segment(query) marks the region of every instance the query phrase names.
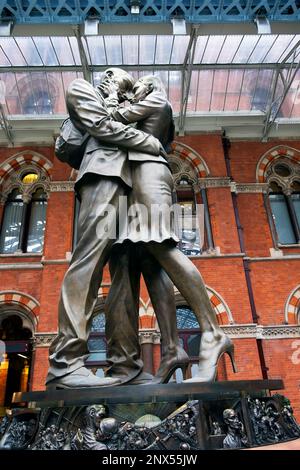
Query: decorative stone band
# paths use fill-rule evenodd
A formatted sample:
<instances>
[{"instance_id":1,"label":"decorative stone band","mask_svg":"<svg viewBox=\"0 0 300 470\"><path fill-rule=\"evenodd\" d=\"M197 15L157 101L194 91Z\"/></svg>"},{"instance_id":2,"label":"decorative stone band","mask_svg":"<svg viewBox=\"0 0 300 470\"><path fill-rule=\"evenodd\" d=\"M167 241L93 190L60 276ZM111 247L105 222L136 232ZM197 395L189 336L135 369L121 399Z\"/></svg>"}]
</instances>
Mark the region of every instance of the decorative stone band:
<instances>
[{"instance_id":1,"label":"decorative stone band","mask_svg":"<svg viewBox=\"0 0 300 470\"><path fill-rule=\"evenodd\" d=\"M273 325L267 326L252 324L246 325L226 325L222 326L223 329L229 337L234 338L244 338L269 339L282 339L295 338L300 337L300 325Z\"/></svg>"},{"instance_id":2,"label":"decorative stone band","mask_svg":"<svg viewBox=\"0 0 300 470\"><path fill-rule=\"evenodd\" d=\"M232 182L231 185L231 191L237 193L266 193L268 190L268 183L238 183Z\"/></svg>"},{"instance_id":3,"label":"decorative stone band","mask_svg":"<svg viewBox=\"0 0 300 470\"><path fill-rule=\"evenodd\" d=\"M228 336L234 339L252 338L270 340L277 339L300 338L300 325L278 325L266 326L251 324L235 324L233 325L225 325L221 326ZM152 344L160 344L160 333L154 329L149 329L147 330L141 330L139 333L141 344L151 343ZM34 346L38 348L43 347L49 347L56 334L57 333L37 333L35 336Z\"/></svg>"},{"instance_id":4,"label":"decorative stone band","mask_svg":"<svg viewBox=\"0 0 300 470\"><path fill-rule=\"evenodd\" d=\"M53 192L73 192L74 190L74 186L75 182L73 181L54 181L50 183L50 191Z\"/></svg>"},{"instance_id":5,"label":"decorative stone band","mask_svg":"<svg viewBox=\"0 0 300 470\"><path fill-rule=\"evenodd\" d=\"M198 180L198 184L200 189L205 188L209 188L226 187L230 187L231 185L231 181L229 177L205 177L207 178L202 178Z\"/></svg>"}]
</instances>

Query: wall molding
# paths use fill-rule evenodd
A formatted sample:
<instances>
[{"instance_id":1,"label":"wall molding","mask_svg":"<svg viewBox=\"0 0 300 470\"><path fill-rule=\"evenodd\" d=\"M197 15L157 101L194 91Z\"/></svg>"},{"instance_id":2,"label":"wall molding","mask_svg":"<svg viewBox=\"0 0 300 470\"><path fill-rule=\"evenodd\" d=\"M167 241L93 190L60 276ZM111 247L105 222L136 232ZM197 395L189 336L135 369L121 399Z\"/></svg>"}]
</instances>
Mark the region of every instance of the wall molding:
<instances>
[{"instance_id":1,"label":"wall molding","mask_svg":"<svg viewBox=\"0 0 300 470\"><path fill-rule=\"evenodd\" d=\"M221 325L221 327L228 336L233 339L237 339L250 338L267 340L297 338L300 338L300 325L270 325L268 326L252 324L232 324L228 325ZM160 344L160 333L155 329L148 329L139 331L140 344ZM35 348L49 347L52 341L58 333L35 333L34 344Z\"/></svg>"},{"instance_id":2,"label":"wall molding","mask_svg":"<svg viewBox=\"0 0 300 470\"><path fill-rule=\"evenodd\" d=\"M74 190L74 186L75 182L73 181L52 181L50 184L50 192L73 192Z\"/></svg>"},{"instance_id":3,"label":"wall molding","mask_svg":"<svg viewBox=\"0 0 300 470\"><path fill-rule=\"evenodd\" d=\"M230 187L231 185L231 179L228 177L207 177L205 178L199 178L197 182L198 186L199 184L200 189L205 188L211 188L226 187Z\"/></svg>"},{"instance_id":4,"label":"wall molding","mask_svg":"<svg viewBox=\"0 0 300 470\"><path fill-rule=\"evenodd\" d=\"M43 267L44 266L40 263L31 263L27 262L29 263L1 263L0 266L0 270L15 270L30 269L28 270L42 269Z\"/></svg>"},{"instance_id":5,"label":"wall molding","mask_svg":"<svg viewBox=\"0 0 300 470\"><path fill-rule=\"evenodd\" d=\"M268 183L241 183L231 182L231 191L237 193L267 193L268 189Z\"/></svg>"}]
</instances>

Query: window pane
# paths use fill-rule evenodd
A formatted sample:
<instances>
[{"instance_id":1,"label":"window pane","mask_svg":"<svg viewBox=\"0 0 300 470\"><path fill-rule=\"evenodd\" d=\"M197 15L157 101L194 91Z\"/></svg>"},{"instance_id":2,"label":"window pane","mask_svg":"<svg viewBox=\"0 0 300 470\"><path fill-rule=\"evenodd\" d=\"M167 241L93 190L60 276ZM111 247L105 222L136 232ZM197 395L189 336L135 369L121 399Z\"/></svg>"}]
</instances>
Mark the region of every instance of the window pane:
<instances>
[{"instance_id":1,"label":"window pane","mask_svg":"<svg viewBox=\"0 0 300 470\"><path fill-rule=\"evenodd\" d=\"M3 223L1 232L0 249L1 253L14 253L18 248L20 232L22 220L23 205L23 201L8 202L5 207Z\"/></svg>"},{"instance_id":2,"label":"window pane","mask_svg":"<svg viewBox=\"0 0 300 470\"><path fill-rule=\"evenodd\" d=\"M31 204L31 210L29 226L27 246L27 252L42 252L43 250L44 239L44 235L46 219L46 205L47 205L46 201L33 201Z\"/></svg>"},{"instance_id":3,"label":"window pane","mask_svg":"<svg viewBox=\"0 0 300 470\"><path fill-rule=\"evenodd\" d=\"M180 329L198 329L199 325L197 320L193 312L189 307L185 306L181 306L176 308L177 316L177 328Z\"/></svg>"},{"instance_id":4,"label":"window pane","mask_svg":"<svg viewBox=\"0 0 300 470\"><path fill-rule=\"evenodd\" d=\"M187 352L190 357L197 357L199 356L200 344L201 334L199 333L197 334L193 334L189 336L188 341L188 348Z\"/></svg>"},{"instance_id":5,"label":"window pane","mask_svg":"<svg viewBox=\"0 0 300 470\"><path fill-rule=\"evenodd\" d=\"M100 313L93 318L91 328L91 332L104 332L105 330L105 315L104 313Z\"/></svg>"},{"instance_id":6,"label":"window pane","mask_svg":"<svg viewBox=\"0 0 300 470\"><path fill-rule=\"evenodd\" d=\"M185 199L179 191L178 196L178 203L181 209L181 212L178 217L180 239L180 243L179 247L181 251L187 255L191 256L200 254L201 252L200 236L198 218L194 201Z\"/></svg>"},{"instance_id":7,"label":"window pane","mask_svg":"<svg viewBox=\"0 0 300 470\"><path fill-rule=\"evenodd\" d=\"M292 199L296 214L298 223L300 227L300 193L298 194L292 194Z\"/></svg>"},{"instance_id":8,"label":"window pane","mask_svg":"<svg viewBox=\"0 0 300 470\"><path fill-rule=\"evenodd\" d=\"M278 237L279 242L283 244L292 244L296 243L296 240L288 210L287 205L285 198L283 194L270 194L270 203L274 221Z\"/></svg>"}]
</instances>

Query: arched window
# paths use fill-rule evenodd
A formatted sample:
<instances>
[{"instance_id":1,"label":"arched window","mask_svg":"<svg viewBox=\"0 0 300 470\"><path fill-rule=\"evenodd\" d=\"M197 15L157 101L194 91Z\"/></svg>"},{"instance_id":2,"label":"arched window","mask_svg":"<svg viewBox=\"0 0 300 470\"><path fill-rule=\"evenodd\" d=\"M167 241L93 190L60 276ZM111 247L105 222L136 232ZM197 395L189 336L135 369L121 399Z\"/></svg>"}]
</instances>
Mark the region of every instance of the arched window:
<instances>
[{"instance_id":1,"label":"arched window","mask_svg":"<svg viewBox=\"0 0 300 470\"><path fill-rule=\"evenodd\" d=\"M9 195L6 202L5 207L2 225L0 243L0 247L1 253L12 253L16 252L19 246L21 228L22 224L22 216L24 205L21 194L18 189L14 189Z\"/></svg>"},{"instance_id":2,"label":"arched window","mask_svg":"<svg viewBox=\"0 0 300 470\"><path fill-rule=\"evenodd\" d=\"M0 252L4 254L17 253L15 252L41 253L43 250L46 218L47 196L45 189L47 185L45 180L46 178L42 171L33 169L26 171L22 169L12 175L6 183L6 199L0 237ZM10 184L18 187L13 189L9 193Z\"/></svg>"},{"instance_id":3,"label":"arched window","mask_svg":"<svg viewBox=\"0 0 300 470\"><path fill-rule=\"evenodd\" d=\"M273 221L276 238L279 245L300 244L300 176L299 165L291 162L287 159L283 159L274 163L268 172L269 194L268 192L269 206Z\"/></svg>"},{"instance_id":4,"label":"arched window","mask_svg":"<svg viewBox=\"0 0 300 470\"><path fill-rule=\"evenodd\" d=\"M199 177L189 161L185 161L176 155L172 154L167 158L173 175L175 185L175 189L173 197L173 202L178 204L178 229L180 241L179 246L182 252L189 256L199 255L204 252L214 248L212 233L210 222L209 211L206 193L206 188L199 188Z\"/></svg>"},{"instance_id":5,"label":"arched window","mask_svg":"<svg viewBox=\"0 0 300 470\"><path fill-rule=\"evenodd\" d=\"M188 373L188 377L191 377L197 374L198 368L199 350L200 346L201 334L198 322L192 310L188 306L184 305L179 305L176 307L177 315L177 325L180 343L183 348L188 354L190 358L191 365ZM175 372L177 382L181 382L183 380L182 373L180 369Z\"/></svg>"},{"instance_id":6,"label":"arched window","mask_svg":"<svg viewBox=\"0 0 300 470\"><path fill-rule=\"evenodd\" d=\"M18 251L23 252L42 252L43 250L46 215L47 198L46 194L41 187L32 196L31 200L24 202L22 199L22 195L18 190L14 190L9 195L5 205L4 214L1 232L0 248L2 254L14 253Z\"/></svg>"},{"instance_id":7,"label":"arched window","mask_svg":"<svg viewBox=\"0 0 300 470\"><path fill-rule=\"evenodd\" d=\"M53 109L52 102L48 91L40 89L41 90L36 90L32 92L29 96L27 96L23 104L23 114L53 114Z\"/></svg>"},{"instance_id":8,"label":"arched window","mask_svg":"<svg viewBox=\"0 0 300 470\"><path fill-rule=\"evenodd\" d=\"M202 202L200 194L197 199L193 186L185 177L178 182L176 186L175 200L180 208L178 218L180 239L179 246L180 250L187 255L191 256L199 255L207 248L206 243L206 239L204 227L204 215Z\"/></svg>"},{"instance_id":9,"label":"arched window","mask_svg":"<svg viewBox=\"0 0 300 470\"><path fill-rule=\"evenodd\" d=\"M28 213L28 232L25 241L26 246L24 251L31 252L43 252L44 237L46 217L47 198L44 190L40 188L33 195L30 203L30 207Z\"/></svg>"},{"instance_id":10,"label":"arched window","mask_svg":"<svg viewBox=\"0 0 300 470\"><path fill-rule=\"evenodd\" d=\"M201 335L198 322L192 310L187 306L183 305L181 306L177 306L176 310L177 312L177 326L179 334L180 340L182 346L190 356L191 360L198 361L200 343Z\"/></svg>"}]
</instances>

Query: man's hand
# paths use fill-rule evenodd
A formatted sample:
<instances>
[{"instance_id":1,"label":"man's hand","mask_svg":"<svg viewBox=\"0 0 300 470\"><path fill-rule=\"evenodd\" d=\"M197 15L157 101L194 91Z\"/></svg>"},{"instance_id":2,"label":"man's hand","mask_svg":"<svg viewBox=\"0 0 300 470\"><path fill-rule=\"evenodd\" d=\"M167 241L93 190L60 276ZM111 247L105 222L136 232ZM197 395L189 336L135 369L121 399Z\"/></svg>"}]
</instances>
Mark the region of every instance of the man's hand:
<instances>
[{"instance_id":1,"label":"man's hand","mask_svg":"<svg viewBox=\"0 0 300 470\"><path fill-rule=\"evenodd\" d=\"M119 88L117 83L115 83L112 79L107 77L98 85L98 88L102 93L104 97L109 97L110 99L114 99L118 100L118 92Z\"/></svg>"}]
</instances>

